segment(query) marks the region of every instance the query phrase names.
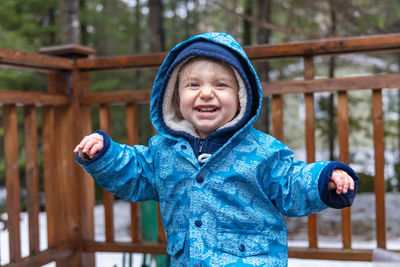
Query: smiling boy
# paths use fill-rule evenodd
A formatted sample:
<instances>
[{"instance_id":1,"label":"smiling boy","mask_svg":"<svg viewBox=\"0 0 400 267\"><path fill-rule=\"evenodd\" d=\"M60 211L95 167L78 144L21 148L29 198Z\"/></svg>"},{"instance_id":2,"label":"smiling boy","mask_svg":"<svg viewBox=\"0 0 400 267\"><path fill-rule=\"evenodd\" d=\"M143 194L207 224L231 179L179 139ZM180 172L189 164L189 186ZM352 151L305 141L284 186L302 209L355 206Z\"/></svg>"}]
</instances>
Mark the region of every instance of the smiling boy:
<instances>
[{"instance_id":1,"label":"smiling boy","mask_svg":"<svg viewBox=\"0 0 400 267\"><path fill-rule=\"evenodd\" d=\"M340 162L318 162L309 164L293 160L293 153L282 143L271 136L256 130L252 125L257 118L261 109L262 88L254 69L240 45L229 35L221 33L204 33L181 43L171 50L160 68L153 87L150 106L152 123L159 134L152 137L148 146L131 146L116 144L104 131L99 131L84 138L74 151L80 164L101 186L127 200L138 201L151 199L159 201L163 223L168 242L167 252L171 257L171 266L287 266L287 231L283 216L305 216L329 207L340 208L350 206L355 196L358 178L350 167ZM91 159L85 160L77 155L80 150Z\"/></svg>"}]
</instances>

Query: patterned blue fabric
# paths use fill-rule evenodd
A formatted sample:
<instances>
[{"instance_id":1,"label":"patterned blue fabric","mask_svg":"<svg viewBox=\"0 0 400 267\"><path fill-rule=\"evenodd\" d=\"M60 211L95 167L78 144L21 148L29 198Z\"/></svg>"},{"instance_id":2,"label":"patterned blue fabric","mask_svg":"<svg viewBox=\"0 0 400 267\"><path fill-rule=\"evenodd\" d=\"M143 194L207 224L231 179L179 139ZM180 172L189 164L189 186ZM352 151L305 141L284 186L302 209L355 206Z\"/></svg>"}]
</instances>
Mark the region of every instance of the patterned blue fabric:
<instances>
[{"instance_id":1,"label":"patterned blue fabric","mask_svg":"<svg viewBox=\"0 0 400 267\"><path fill-rule=\"evenodd\" d=\"M204 33L176 46L168 55L160 69L153 88L151 99L151 120L159 134L151 138L148 146L131 146L118 144L112 140L103 132L98 132L104 136L106 144L102 156L93 161L87 162L78 159L79 163L101 186L123 198L130 201L153 200L159 201L163 224L166 232L168 243L167 251L171 258L171 266L287 266L287 231L283 216L304 216L326 209L330 202L325 203L320 196L320 186L327 184L331 171L326 169L332 163L320 162L309 164L295 160L292 151L276 139L255 129L250 125L257 119L261 104L262 89L257 76L250 62L240 46L230 35L219 33ZM256 114L202 165L198 161L188 139L183 137L170 135L167 128L162 126L158 105L160 90L166 71L181 49L189 43L204 39L227 46L237 52L252 73L251 79L256 83L259 101Z\"/></svg>"}]
</instances>

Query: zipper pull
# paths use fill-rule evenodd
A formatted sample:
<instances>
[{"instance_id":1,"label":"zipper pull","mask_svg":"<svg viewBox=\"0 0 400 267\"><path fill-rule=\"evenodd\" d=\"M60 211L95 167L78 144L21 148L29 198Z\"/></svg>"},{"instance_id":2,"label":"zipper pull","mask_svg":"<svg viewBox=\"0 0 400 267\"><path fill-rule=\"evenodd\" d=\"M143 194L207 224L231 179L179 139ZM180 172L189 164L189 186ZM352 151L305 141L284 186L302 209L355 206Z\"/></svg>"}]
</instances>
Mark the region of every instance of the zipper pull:
<instances>
[{"instance_id":1,"label":"zipper pull","mask_svg":"<svg viewBox=\"0 0 400 267\"><path fill-rule=\"evenodd\" d=\"M199 142L199 154L203 153L202 152L204 143L204 139L200 139Z\"/></svg>"}]
</instances>

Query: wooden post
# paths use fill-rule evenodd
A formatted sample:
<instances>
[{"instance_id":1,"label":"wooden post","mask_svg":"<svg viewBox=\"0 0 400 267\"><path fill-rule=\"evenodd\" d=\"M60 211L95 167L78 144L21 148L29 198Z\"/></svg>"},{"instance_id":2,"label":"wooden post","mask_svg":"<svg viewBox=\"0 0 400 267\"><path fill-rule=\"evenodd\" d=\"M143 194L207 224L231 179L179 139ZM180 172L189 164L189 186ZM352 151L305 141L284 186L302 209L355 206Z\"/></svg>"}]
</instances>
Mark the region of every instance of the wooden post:
<instances>
[{"instance_id":1,"label":"wooden post","mask_svg":"<svg viewBox=\"0 0 400 267\"><path fill-rule=\"evenodd\" d=\"M95 267L95 260L94 253L90 252L84 252L82 246L84 241L94 241L94 217L95 195L95 190L94 181L81 167L74 163L74 176L78 179L77 183L79 186L79 192L80 230L80 234L79 249L82 254L81 263L82 261L82 266L89 267ZM71 76L72 92L75 94L73 102L74 106L75 122L77 126L76 131L73 137L74 139L74 146L79 143L84 136L92 132L92 128L91 105L80 105L78 96L90 91L90 74L87 72L82 72L78 70L74 70Z\"/></svg>"},{"instance_id":2,"label":"wooden post","mask_svg":"<svg viewBox=\"0 0 400 267\"><path fill-rule=\"evenodd\" d=\"M45 203L47 222L47 230L48 248L55 248L57 245L57 210L59 206L58 202L57 193L57 186L55 176L56 178L56 170L54 166L56 166L56 161L53 155L55 149L54 116L54 108L46 106L42 108L43 140L43 152L44 186L46 203Z\"/></svg>"},{"instance_id":3,"label":"wooden post","mask_svg":"<svg viewBox=\"0 0 400 267\"><path fill-rule=\"evenodd\" d=\"M167 242L166 233L164 228L163 225L161 215L160 207L160 203L157 203L157 220L158 242L162 244L168 243ZM154 127L153 130L153 134L156 135L158 134Z\"/></svg>"},{"instance_id":4,"label":"wooden post","mask_svg":"<svg viewBox=\"0 0 400 267\"><path fill-rule=\"evenodd\" d=\"M273 136L279 140L283 142L284 137L283 128L283 96L281 95L272 95L272 112L273 132Z\"/></svg>"},{"instance_id":5,"label":"wooden post","mask_svg":"<svg viewBox=\"0 0 400 267\"><path fill-rule=\"evenodd\" d=\"M348 104L348 97L347 92L342 91L338 93L338 131L340 154L340 161L349 164L350 163L349 150L349 144L348 140L349 134L349 127ZM351 216L350 207L342 209L342 243L344 249L351 249Z\"/></svg>"},{"instance_id":6,"label":"wooden post","mask_svg":"<svg viewBox=\"0 0 400 267\"><path fill-rule=\"evenodd\" d=\"M104 216L105 226L106 242L114 242L114 208L113 210L114 204L114 194L110 192L103 188L102 193L104 208ZM99 111L100 113L100 128L104 131L111 136L111 108L109 104L102 104Z\"/></svg>"},{"instance_id":7,"label":"wooden post","mask_svg":"<svg viewBox=\"0 0 400 267\"><path fill-rule=\"evenodd\" d=\"M373 131L374 140L375 162L375 174L374 181L375 201L376 223L376 232L377 244L378 248L386 249L386 230L385 207L385 197L384 160L384 133L382 101L382 89L374 89L372 93L372 109Z\"/></svg>"},{"instance_id":8,"label":"wooden post","mask_svg":"<svg viewBox=\"0 0 400 267\"><path fill-rule=\"evenodd\" d=\"M305 130L306 152L307 162L310 163L315 162L315 120L314 101L314 97L313 93L305 93L305 107L306 111L305 120ZM317 221L316 214L313 214L308 217L308 226L309 248L318 248L317 231ZM314 79L314 61L312 56L305 56L304 59L304 79L307 80Z\"/></svg>"},{"instance_id":9,"label":"wooden post","mask_svg":"<svg viewBox=\"0 0 400 267\"><path fill-rule=\"evenodd\" d=\"M18 165L18 136L17 113L15 105L4 105L3 108L4 142L4 153L5 167L6 185L7 199L6 206L8 217L7 227L9 234L9 241L10 263L18 263L21 259L20 227L20 185Z\"/></svg>"},{"instance_id":10,"label":"wooden post","mask_svg":"<svg viewBox=\"0 0 400 267\"><path fill-rule=\"evenodd\" d=\"M26 156L25 173L26 184L27 200L27 210L29 217L29 243L30 255L34 255L38 253L40 249L39 242L39 211L40 207L39 198L39 184L38 161L38 147L37 124L36 108L32 105L24 106L24 129L25 151Z\"/></svg>"},{"instance_id":11,"label":"wooden post","mask_svg":"<svg viewBox=\"0 0 400 267\"><path fill-rule=\"evenodd\" d=\"M67 259L57 261L57 267L72 266L94 266L94 253L83 253L83 240L94 241L93 209L94 205L94 187L93 182L80 168L75 162L74 158L73 149L83 136L91 130L90 107L86 106L81 108L79 101L81 95L90 90L90 80L89 73L82 72L75 68L71 72L55 71L48 74L48 92L53 93L59 93L68 94L70 98L70 105L63 107L47 107L43 115L47 122L43 133L51 140L44 140L44 146L48 147L44 151L45 167L58 169L45 172L46 198L46 209L48 213L48 229L49 247L58 247L63 244L72 245L75 249L75 253ZM41 48L39 52L74 59L94 54L94 50L79 45L67 45L63 46Z\"/></svg>"},{"instance_id":12,"label":"wooden post","mask_svg":"<svg viewBox=\"0 0 400 267\"><path fill-rule=\"evenodd\" d=\"M126 107L126 122L127 136L128 144L132 146L138 144L139 140L138 131L138 120L137 103L128 103ZM131 212L131 239L133 243L142 241L141 226L140 220L141 216L141 210L139 202L130 202Z\"/></svg>"}]
</instances>

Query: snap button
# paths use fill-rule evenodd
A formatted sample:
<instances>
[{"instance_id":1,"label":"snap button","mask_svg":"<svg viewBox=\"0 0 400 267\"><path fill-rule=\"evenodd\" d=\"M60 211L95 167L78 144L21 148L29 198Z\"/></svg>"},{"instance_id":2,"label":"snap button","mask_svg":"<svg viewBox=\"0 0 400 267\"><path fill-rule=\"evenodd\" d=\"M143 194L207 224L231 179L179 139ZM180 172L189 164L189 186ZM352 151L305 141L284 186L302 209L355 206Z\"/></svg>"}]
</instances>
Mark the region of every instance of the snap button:
<instances>
[{"instance_id":1,"label":"snap button","mask_svg":"<svg viewBox=\"0 0 400 267\"><path fill-rule=\"evenodd\" d=\"M245 245L244 244L240 244L238 248L242 253L245 249Z\"/></svg>"},{"instance_id":2,"label":"snap button","mask_svg":"<svg viewBox=\"0 0 400 267\"><path fill-rule=\"evenodd\" d=\"M194 267L201 267L201 263L198 263L198 262L194 264Z\"/></svg>"},{"instance_id":3,"label":"snap button","mask_svg":"<svg viewBox=\"0 0 400 267\"><path fill-rule=\"evenodd\" d=\"M202 225L202 221L200 220L196 220L195 223L196 228L197 227L201 227Z\"/></svg>"},{"instance_id":4,"label":"snap button","mask_svg":"<svg viewBox=\"0 0 400 267\"><path fill-rule=\"evenodd\" d=\"M185 145L181 145L181 149L186 150L187 148L187 146Z\"/></svg>"},{"instance_id":5,"label":"snap button","mask_svg":"<svg viewBox=\"0 0 400 267\"><path fill-rule=\"evenodd\" d=\"M202 176L198 176L196 179L197 182L199 183L203 183L204 182L204 178Z\"/></svg>"}]
</instances>

